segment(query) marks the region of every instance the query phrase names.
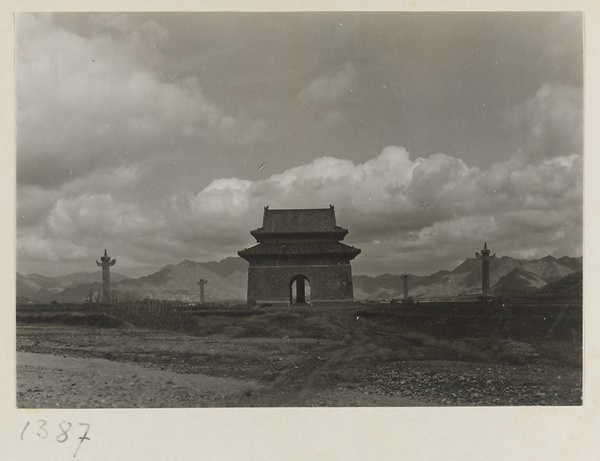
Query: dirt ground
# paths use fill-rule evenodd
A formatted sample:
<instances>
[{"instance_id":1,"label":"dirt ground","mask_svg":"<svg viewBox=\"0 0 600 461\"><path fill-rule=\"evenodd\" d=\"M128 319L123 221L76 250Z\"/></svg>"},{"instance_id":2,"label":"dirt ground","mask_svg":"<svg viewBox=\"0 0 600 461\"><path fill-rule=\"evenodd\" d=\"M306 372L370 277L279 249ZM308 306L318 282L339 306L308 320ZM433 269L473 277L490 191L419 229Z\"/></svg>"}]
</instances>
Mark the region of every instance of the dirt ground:
<instances>
[{"instance_id":1,"label":"dirt ground","mask_svg":"<svg viewBox=\"0 0 600 461\"><path fill-rule=\"evenodd\" d=\"M525 337L517 319L513 319L510 340L498 333L498 325L483 325L480 318L454 318L462 327L460 334L448 334L459 329L444 317L434 316L416 319L382 313L381 309L347 309L272 310L236 317L217 315L190 316L198 323L192 334L139 327L123 322L115 326L69 325L59 322L20 322L17 326L17 406L21 408L283 407L306 406L354 407L505 405L581 405L581 339L573 324L560 325L551 318L540 318L536 333Z\"/></svg>"}]
</instances>

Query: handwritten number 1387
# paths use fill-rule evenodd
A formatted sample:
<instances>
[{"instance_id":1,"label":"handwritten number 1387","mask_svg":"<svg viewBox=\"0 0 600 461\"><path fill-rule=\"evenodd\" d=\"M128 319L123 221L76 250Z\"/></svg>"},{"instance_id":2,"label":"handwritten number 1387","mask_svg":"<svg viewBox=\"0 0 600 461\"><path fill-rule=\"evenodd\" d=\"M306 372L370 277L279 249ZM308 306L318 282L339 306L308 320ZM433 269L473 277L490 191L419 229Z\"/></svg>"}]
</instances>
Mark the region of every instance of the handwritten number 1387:
<instances>
[{"instance_id":1,"label":"handwritten number 1387","mask_svg":"<svg viewBox=\"0 0 600 461\"><path fill-rule=\"evenodd\" d=\"M60 432L56 437L56 441L59 443L65 443L68 439L68 433L72 426L71 422L63 421L59 425ZM47 427L47 420L40 419L35 422L37 423L36 434L40 439L46 439L49 434ZM73 457L76 457L78 451L82 444L85 440L89 440L91 439L87 436L91 425L87 423L79 423L79 426L85 426L85 431L82 436L78 437L80 441L74 454ZM21 440L25 440L25 434L30 424L29 420L25 425L21 433Z\"/></svg>"}]
</instances>

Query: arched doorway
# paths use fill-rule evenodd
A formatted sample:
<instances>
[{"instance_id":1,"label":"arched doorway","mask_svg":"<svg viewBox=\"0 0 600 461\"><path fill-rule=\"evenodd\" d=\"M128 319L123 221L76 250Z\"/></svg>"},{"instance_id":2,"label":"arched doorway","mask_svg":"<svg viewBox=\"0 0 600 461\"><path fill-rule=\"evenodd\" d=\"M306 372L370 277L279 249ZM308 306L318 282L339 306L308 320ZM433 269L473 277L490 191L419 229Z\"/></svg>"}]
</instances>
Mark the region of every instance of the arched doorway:
<instances>
[{"instance_id":1,"label":"arched doorway","mask_svg":"<svg viewBox=\"0 0 600 461\"><path fill-rule=\"evenodd\" d=\"M291 279L290 284L290 303L295 304L310 304L310 283L308 279L303 275L297 275Z\"/></svg>"}]
</instances>

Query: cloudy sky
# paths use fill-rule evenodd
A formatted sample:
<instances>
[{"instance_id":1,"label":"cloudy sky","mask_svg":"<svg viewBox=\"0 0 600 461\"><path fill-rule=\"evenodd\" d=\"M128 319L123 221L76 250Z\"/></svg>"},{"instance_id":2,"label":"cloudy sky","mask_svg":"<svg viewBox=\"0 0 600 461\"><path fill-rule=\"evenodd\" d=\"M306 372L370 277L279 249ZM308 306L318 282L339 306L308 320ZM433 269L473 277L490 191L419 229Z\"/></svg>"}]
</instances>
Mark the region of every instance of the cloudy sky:
<instances>
[{"instance_id":1,"label":"cloudy sky","mask_svg":"<svg viewBox=\"0 0 600 461\"><path fill-rule=\"evenodd\" d=\"M263 208L317 208L335 205L338 224L351 230L344 242L363 250L353 263L354 272L373 275L388 272L425 274L454 267L488 243L494 253L521 258L582 255L583 72L582 15L560 13L279 13L17 14L17 271L53 275L79 271L92 272L105 247L118 261L114 271L137 277L184 259L199 261L219 260L255 243L249 232L261 225Z\"/></svg>"}]
</instances>

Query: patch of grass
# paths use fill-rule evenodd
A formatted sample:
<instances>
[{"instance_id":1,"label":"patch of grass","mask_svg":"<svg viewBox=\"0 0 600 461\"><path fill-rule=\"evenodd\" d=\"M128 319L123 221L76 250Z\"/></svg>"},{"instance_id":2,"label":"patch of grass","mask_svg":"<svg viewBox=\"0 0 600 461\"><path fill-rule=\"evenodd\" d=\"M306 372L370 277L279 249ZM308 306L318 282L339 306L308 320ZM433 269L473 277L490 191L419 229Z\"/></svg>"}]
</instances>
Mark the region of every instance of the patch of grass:
<instances>
[{"instance_id":1,"label":"patch of grass","mask_svg":"<svg viewBox=\"0 0 600 461\"><path fill-rule=\"evenodd\" d=\"M575 364L581 363L581 315L577 309L558 308L549 310L512 306L510 312L494 310L496 306L425 305L394 308L382 305L353 305L349 307L286 306L282 307L248 307L244 305L220 305L216 304L194 305L173 301L143 300L110 304L84 304L32 306L17 306L17 323L22 324L40 323L91 326L106 328L131 327L176 331L198 336L219 336L225 338L304 338L312 340L341 341L350 344L360 343L362 348L372 343L374 348L370 353L380 350L381 360L395 357L482 362L524 363L536 357L557 360ZM282 353L287 352L287 346L282 346Z\"/></svg>"},{"instance_id":2,"label":"patch of grass","mask_svg":"<svg viewBox=\"0 0 600 461\"><path fill-rule=\"evenodd\" d=\"M194 319L186 313L185 305L171 302L152 300L145 300L141 301L118 303L107 305L99 305L97 309L136 326L144 328L153 328L177 331L192 331L195 323Z\"/></svg>"},{"instance_id":3,"label":"patch of grass","mask_svg":"<svg viewBox=\"0 0 600 461\"><path fill-rule=\"evenodd\" d=\"M473 362L485 362L504 363L514 365L522 365L536 359L538 355L531 344L522 342L499 339L474 339L454 340L438 338L426 333L411 331L401 335L412 347L437 350L436 355L447 360L457 360Z\"/></svg>"},{"instance_id":4,"label":"patch of grass","mask_svg":"<svg viewBox=\"0 0 600 461\"><path fill-rule=\"evenodd\" d=\"M581 338L574 338L567 340L543 340L534 342L534 347L537 353L542 357L546 359L555 360L572 364L580 364L582 360L582 355L583 351Z\"/></svg>"},{"instance_id":5,"label":"patch of grass","mask_svg":"<svg viewBox=\"0 0 600 461\"><path fill-rule=\"evenodd\" d=\"M23 324L58 324L74 326L87 326L103 328L115 328L123 326L124 322L113 316L105 313L73 312L54 313L50 313L32 314L33 313L23 314L17 314L17 322Z\"/></svg>"}]
</instances>

